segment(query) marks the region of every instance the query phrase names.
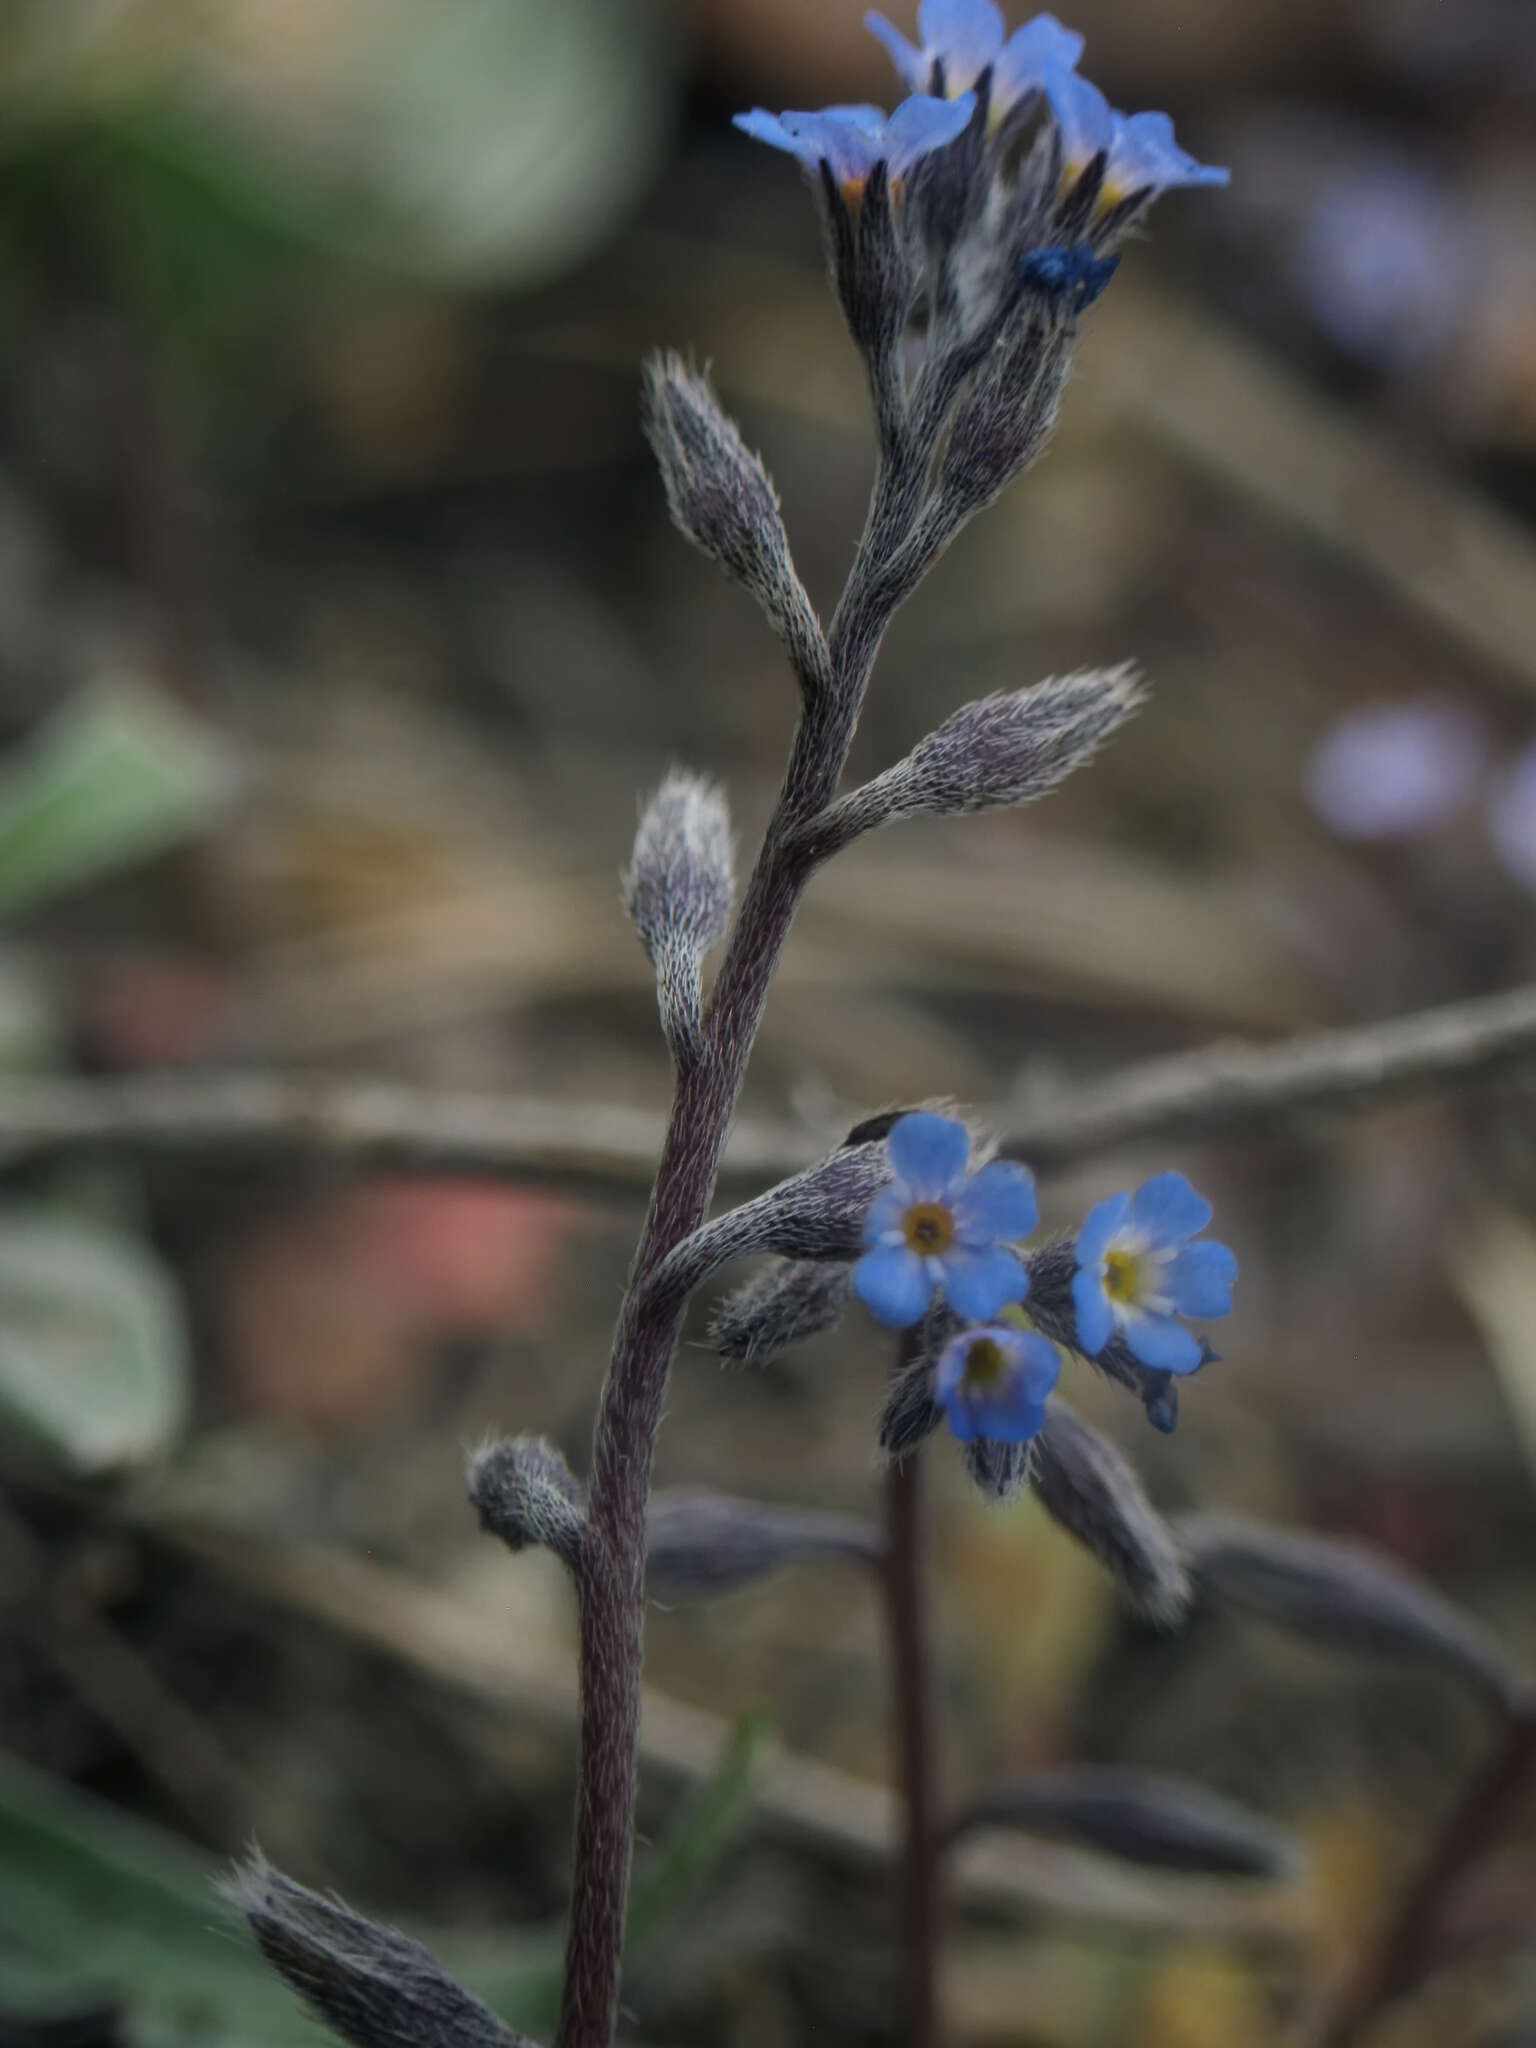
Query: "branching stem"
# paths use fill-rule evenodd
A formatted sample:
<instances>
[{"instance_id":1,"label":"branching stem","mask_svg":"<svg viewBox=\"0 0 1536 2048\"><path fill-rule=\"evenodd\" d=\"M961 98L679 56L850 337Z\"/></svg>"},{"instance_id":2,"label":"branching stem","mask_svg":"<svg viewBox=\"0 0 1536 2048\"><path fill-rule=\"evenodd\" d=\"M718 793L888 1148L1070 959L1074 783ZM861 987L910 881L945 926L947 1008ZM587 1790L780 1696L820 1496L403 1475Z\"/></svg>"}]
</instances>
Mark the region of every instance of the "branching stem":
<instances>
[{"instance_id":1,"label":"branching stem","mask_svg":"<svg viewBox=\"0 0 1536 2048\"><path fill-rule=\"evenodd\" d=\"M829 635L831 688L809 697L798 723L780 796L733 927L706 1018L703 1057L680 1071L664 1147L616 1331L596 1428L589 1481L589 1532L579 1571L581 1694L580 1766L572 1905L557 2048L608 2048L616 2022L632 1840L644 1622L644 1532L654 1448L685 1306L646 1288L664 1257L703 1222L772 979L812 868L794 846L793 831L824 809L837 791L880 638L912 581L893 566L910 534L911 479L884 463L875 484L866 530Z\"/></svg>"},{"instance_id":2,"label":"branching stem","mask_svg":"<svg viewBox=\"0 0 1536 2048\"><path fill-rule=\"evenodd\" d=\"M940 1816L928 1571L928 1517L926 1476L920 1447L889 1466L886 1482L886 1546L884 1580L891 1659L896 1745L904 1821L901 1869L905 2037L909 2048L936 2048L939 2040L938 1968L943 1909L944 1833ZM896 1371L906 1370L917 1353L912 1333L904 1333L897 1352Z\"/></svg>"}]
</instances>

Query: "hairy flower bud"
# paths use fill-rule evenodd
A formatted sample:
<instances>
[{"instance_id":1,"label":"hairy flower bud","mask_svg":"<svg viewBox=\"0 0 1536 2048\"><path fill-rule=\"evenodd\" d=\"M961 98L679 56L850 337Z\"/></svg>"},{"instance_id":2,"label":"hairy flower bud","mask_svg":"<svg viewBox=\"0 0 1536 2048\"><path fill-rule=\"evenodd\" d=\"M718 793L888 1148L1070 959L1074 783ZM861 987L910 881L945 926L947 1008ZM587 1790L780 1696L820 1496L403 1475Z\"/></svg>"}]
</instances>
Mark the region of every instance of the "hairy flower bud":
<instances>
[{"instance_id":1,"label":"hairy flower bud","mask_svg":"<svg viewBox=\"0 0 1536 2048\"><path fill-rule=\"evenodd\" d=\"M684 1604L722 1595L792 1564L808 1560L853 1559L867 1562L879 1556L879 1539L872 1526L850 1515L772 1506L724 1494L691 1490L654 1496L648 1513L646 1582L649 1595L668 1604Z\"/></svg>"},{"instance_id":2,"label":"hairy flower bud","mask_svg":"<svg viewBox=\"0 0 1536 2048\"><path fill-rule=\"evenodd\" d=\"M752 594L789 650L806 696L818 696L828 684L827 654L821 628L793 566L776 492L759 457L749 451L705 378L670 352L649 358L644 368L643 425L658 462L671 514L680 531Z\"/></svg>"},{"instance_id":3,"label":"hairy flower bud","mask_svg":"<svg viewBox=\"0 0 1536 2048\"><path fill-rule=\"evenodd\" d=\"M958 404L952 420L939 474L939 494L945 526L952 531L990 503L1041 454L1054 426L1071 359L1076 327L1054 306L1022 324L993 351Z\"/></svg>"},{"instance_id":4,"label":"hairy flower bud","mask_svg":"<svg viewBox=\"0 0 1536 2048\"><path fill-rule=\"evenodd\" d=\"M452 1981L423 1946L289 1880L257 1854L235 1869L223 1890L247 1919L264 1956L282 1978L334 2033L357 2048L397 2048L404 2042L432 2043L434 2048L531 2048L524 2037L507 2028L487 2007Z\"/></svg>"},{"instance_id":5,"label":"hairy flower bud","mask_svg":"<svg viewBox=\"0 0 1536 2048\"><path fill-rule=\"evenodd\" d=\"M558 1449L543 1438L526 1436L489 1443L473 1452L468 1462L468 1493L486 1531L499 1536L514 1552L534 1545L550 1548L569 1566L575 1566L587 1531L582 1491Z\"/></svg>"},{"instance_id":6,"label":"hairy flower bud","mask_svg":"<svg viewBox=\"0 0 1536 2048\"><path fill-rule=\"evenodd\" d=\"M956 1837L984 1828L1006 1828L1073 1839L1126 1861L1161 1869L1271 1879L1295 1876L1305 1860L1300 1842L1265 1819L1196 1785L1117 1767L1079 1766L1029 1775L991 1788L958 1817L952 1829Z\"/></svg>"},{"instance_id":7,"label":"hairy flower bud","mask_svg":"<svg viewBox=\"0 0 1536 2048\"><path fill-rule=\"evenodd\" d=\"M660 1297L685 1298L730 1259L770 1251L798 1260L849 1261L859 1254L870 1204L891 1183L892 1171L885 1144L846 1145L822 1161L694 1231L662 1263L650 1284Z\"/></svg>"},{"instance_id":8,"label":"hairy flower bud","mask_svg":"<svg viewBox=\"0 0 1536 2048\"><path fill-rule=\"evenodd\" d=\"M894 1377L889 1387L878 1430L878 1446L886 1458L896 1461L906 1457L944 1422L944 1410L934 1397L935 1367L932 1358L923 1358Z\"/></svg>"},{"instance_id":9,"label":"hairy flower bud","mask_svg":"<svg viewBox=\"0 0 1536 2048\"><path fill-rule=\"evenodd\" d=\"M770 1263L717 1305L709 1335L720 1357L743 1364L762 1365L839 1322L852 1296L851 1274L848 1266L830 1262L779 1259Z\"/></svg>"},{"instance_id":10,"label":"hairy flower bud","mask_svg":"<svg viewBox=\"0 0 1536 2048\"><path fill-rule=\"evenodd\" d=\"M1107 1567L1133 1611L1158 1628L1174 1628L1187 1614L1192 1592L1170 1532L1143 1492L1138 1476L1116 1448L1062 1403L1054 1400L1047 1408L1044 1425L1030 1448L1033 1489L1052 1518Z\"/></svg>"},{"instance_id":11,"label":"hairy flower bud","mask_svg":"<svg viewBox=\"0 0 1536 2048\"><path fill-rule=\"evenodd\" d=\"M696 1056L702 1041L702 963L727 930L733 897L732 851L728 811L719 787L684 770L673 769L656 791L641 814L630 864L621 879L625 907L656 971L659 1010L668 1043L679 1062Z\"/></svg>"},{"instance_id":12,"label":"hairy flower bud","mask_svg":"<svg viewBox=\"0 0 1536 2048\"><path fill-rule=\"evenodd\" d=\"M871 827L923 813L952 815L1026 804L1044 795L1091 758L1096 749L1144 702L1144 691L1131 667L1083 671L1013 692L999 694L964 705L890 769L839 801L806 828L806 843L815 858L825 858Z\"/></svg>"},{"instance_id":13,"label":"hairy flower bud","mask_svg":"<svg viewBox=\"0 0 1536 2048\"><path fill-rule=\"evenodd\" d=\"M1193 1576L1205 1592L1314 1639L1436 1664L1470 1682L1507 1709L1521 1696L1521 1677L1501 1647L1475 1622L1393 1560L1354 1542L1308 1534L1296 1534L1239 1518L1199 1515L1181 1519L1174 1529Z\"/></svg>"}]
</instances>

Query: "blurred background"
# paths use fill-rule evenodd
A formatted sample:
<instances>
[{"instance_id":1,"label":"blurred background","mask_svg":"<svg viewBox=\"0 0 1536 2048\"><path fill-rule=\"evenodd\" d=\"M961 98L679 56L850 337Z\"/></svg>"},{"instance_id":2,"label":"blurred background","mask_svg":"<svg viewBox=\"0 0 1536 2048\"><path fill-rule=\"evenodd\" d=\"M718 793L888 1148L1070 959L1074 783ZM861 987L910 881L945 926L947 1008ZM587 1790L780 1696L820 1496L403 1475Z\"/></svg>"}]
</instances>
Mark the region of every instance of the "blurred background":
<instances>
[{"instance_id":1,"label":"blurred background","mask_svg":"<svg viewBox=\"0 0 1536 2048\"><path fill-rule=\"evenodd\" d=\"M46 1082L221 1069L367 1075L556 1105L576 1132L615 1109L659 1115L670 1084L646 966L616 900L639 790L677 758L726 780L745 847L766 817L794 708L781 654L748 603L672 532L637 426L637 359L655 344L694 350L774 473L812 597L834 602L872 474L862 378L822 278L815 212L790 163L731 132L732 110L893 95L854 0L8 0L0 31L0 1279L0 2039L31 2044L315 2039L209 1899L205 1875L253 1837L295 1876L437 1937L540 2025L568 1874L574 1614L557 1565L486 1544L463 1505L462 1452L489 1427L546 1430L580 1469L643 1189L369 1172L274 1152L13 1146L4 1115ZM944 1093L1000 1111L1133 1060L1233 1036L1267 1040L1511 986L1536 973L1536 9L1522 0L1081 0L1086 70L1119 105L1168 107L1187 147L1233 169L1231 193L1170 196L1086 328L1059 435L1036 471L961 538L891 633L854 764L874 771L965 699L1083 665L1137 659L1152 705L1091 770L1038 810L882 834L816 881L769 1012L745 1113L814 1145L880 1105ZM934 1443L945 1766L957 1795L1008 1769L1079 1758L1181 1772L1298 1830L1313 1876L1294 1888L1170 1880L1017 1845L954 1912L944 1998L955 2044L1257 2048L1286 2042L1387 1910L1492 1730L1455 1683L1212 1617L1172 1644L1130 1630L1104 1577L1031 1503L989 1509ZM1344 1121L1103 1160L1042 1182L1048 1224L1165 1163L1197 1180L1243 1263L1238 1308L1172 1439L1083 1372L1069 1397L1126 1449L1165 1508L1220 1507L1374 1541L1536 1656L1536 1127L1521 1096L1460 1090ZM880 1613L854 1566L805 1568L711 1606L652 1615L645 1827L663 1845L681 1823L708 1872L641 1950L627 1988L636 2039L749 2047L896 2040L897 1953L872 1788L888 1780ZM720 1370L700 1308L675 1374L658 1478L867 1512L887 1346L859 1320L764 1372ZM1400 2048L1536 2042L1536 1839L1519 1810L1437 1931L1432 1982L1378 2031ZM805 1796L746 1799L714 1760L742 1715L764 1715Z\"/></svg>"}]
</instances>

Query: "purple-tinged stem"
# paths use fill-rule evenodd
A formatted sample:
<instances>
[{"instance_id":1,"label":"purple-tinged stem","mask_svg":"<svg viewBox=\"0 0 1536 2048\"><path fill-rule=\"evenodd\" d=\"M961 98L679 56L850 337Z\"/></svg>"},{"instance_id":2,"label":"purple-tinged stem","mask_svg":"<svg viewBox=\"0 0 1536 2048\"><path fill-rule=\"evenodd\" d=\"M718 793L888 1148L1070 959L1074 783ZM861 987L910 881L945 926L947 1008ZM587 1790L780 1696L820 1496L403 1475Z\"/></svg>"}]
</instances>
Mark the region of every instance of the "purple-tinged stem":
<instances>
[{"instance_id":1,"label":"purple-tinged stem","mask_svg":"<svg viewBox=\"0 0 1536 2048\"><path fill-rule=\"evenodd\" d=\"M644 1532L654 1447L686 1304L648 1292L647 1283L667 1254L703 1223L770 985L813 864L793 843L793 832L828 806L839 785L869 675L886 624L917 578L905 566L892 567L910 526L911 483L886 469L877 481L864 538L828 637L831 687L807 689L780 797L740 907L710 1003L701 1055L681 1067L663 1151L616 1331L597 1421L589 1479L588 1534L577 1578L580 1607L580 1763L572 1901L557 2048L609 2048L616 2022L632 1845L644 1627Z\"/></svg>"},{"instance_id":2,"label":"purple-tinged stem","mask_svg":"<svg viewBox=\"0 0 1536 2048\"><path fill-rule=\"evenodd\" d=\"M905 1977L905 2037L909 2048L936 2048L939 2040L938 1968L943 1909L944 1840L940 1817L928 1571L929 1520L924 1467L920 1448L889 1465L886 1481L886 1548L884 1577L891 1656L895 1732L904 1820L901 1872L902 1951ZM898 1353L897 1371L912 1363L915 1348L910 1334L904 1334Z\"/></svg>"},{"instance_id":3,"label":"purple-tinged stem","mask_svg":"<svg viewBox=\"0 0 1536 2048\"><path fill-rule=\"evenodd\" d=\"M1498 1746L1445 1821L1418 1876L1399 1905L1379 1946L1369 1955L1317 2036L1317 2048L1353 2048L1365 2041L1379 2016L1421 1978L1429 1958L1437 1925L1459 1881L1495 1839L1536 1766L1536 1697L1523 1701L1507 1719Z\"/></svg>"}]
</instances>

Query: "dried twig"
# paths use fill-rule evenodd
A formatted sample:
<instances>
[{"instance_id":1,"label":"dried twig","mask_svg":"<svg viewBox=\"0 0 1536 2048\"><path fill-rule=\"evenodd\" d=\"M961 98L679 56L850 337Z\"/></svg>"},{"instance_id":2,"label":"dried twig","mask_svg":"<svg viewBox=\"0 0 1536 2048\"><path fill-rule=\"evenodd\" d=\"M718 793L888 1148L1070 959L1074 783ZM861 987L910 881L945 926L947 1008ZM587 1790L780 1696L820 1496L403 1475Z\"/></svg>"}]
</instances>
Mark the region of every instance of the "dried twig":
<instances>
[{"instance_id":1,"label":"dried twig","mask_svg":"<svg viewBox=\"0 0 1536 2048\"><path fill-rule=\"evenodd\" d=\"M438 1092L385 1081L252 1072L43 1081L0 1087L0 1168L107 1151L141 1156L309 1156L366 1167L474 1173L610 1193L648 1186L663 1125L658 1115L632 1108ZM996 1120L1011 1129L1006 1149L1047 1170L1125 1146L1285 1127L1314 1115L1364 1110L1389 1097L1493 1080L1536 1057L1536 988L1528 986L1371 1024L1312 1034L1271 1046L1221 1043L1074 1086ZM721 1189L736 1193L801 1170L842 1133L747 1121L735 1125L722 1169Z\"/></svg>"},{"instance_id":2,"label":"dried twig","mask_svg":"<svg viewBox=\"0 0 1536 2048\"><path fill-rule=\"evenodd\" d=\"M1315 1114L1366 1109L1386 1098L1492 1078L1536 1056L1536 987L1524 986L1495 996L1476 998L1375 1023L1312 1034L1267 1047L1219 1043L1189 1054L1132 1067L1119 1075L1082 1085L1003 1120L1011 1127L1009 1148L1043 1168L1150 1139L1165 1141L1288 1126Z\"/></svg>"}]
</instances>

